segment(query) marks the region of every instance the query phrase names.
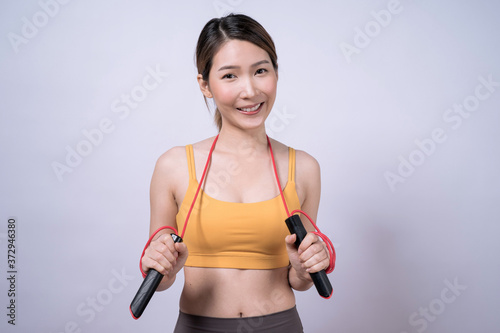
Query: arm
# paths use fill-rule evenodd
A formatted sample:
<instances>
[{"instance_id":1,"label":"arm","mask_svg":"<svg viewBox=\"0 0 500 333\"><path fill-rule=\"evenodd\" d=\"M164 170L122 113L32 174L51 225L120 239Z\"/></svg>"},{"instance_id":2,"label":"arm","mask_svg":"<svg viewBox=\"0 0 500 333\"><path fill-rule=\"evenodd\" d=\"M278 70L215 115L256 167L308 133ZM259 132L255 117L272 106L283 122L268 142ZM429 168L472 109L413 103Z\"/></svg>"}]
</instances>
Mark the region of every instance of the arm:
<instances>
[{"instance_id":1,"label":"arm","mask_svg":"<svg viewBox=\"0 0 500 333\"><path fill-rule=\"evenodd\" d=\"M289 271L289 282L291 287L296 290L303 291L309 289L313 284L310 274L325 269L329 264L329 255L325 244L319 237L309 232L314 231L314 227L305 216L301 216L302 222L308 233L297 250L294 244L296 238L295 234L286 237L287 249L289 256L291 265ZM302 210L308 214L315 222L319 205L321 189L320 168L318 162L311 156L304 152L297 151L296 160L296 179L297 191L302 202Z\"/></svg>"},{"instance_id":2,"label":"arm","mask_svg":"<svg viewBox=\"0 0 500 333\"><path fill-rule=\"evenodd\" d=\"M182 166L183 157L185 153L184 147L177 147L168 151L159 158L156 164L151 181L150 192L150 208L151 212L150 227L150 235L154 233L157 229L163 226L170 226L176 228L176 222L175 217L178 210L175 195L175 189L179 184L179 179L184 179L180 165ZM157 290L160 291L167 289L175 282L176 275L183 266L187 258L188 252L185 243L174 243L170 235L171 231L166 229L159 232L155 237L146 250L144 256L141 261L143 271L147 273L148 270L152 268L156 270L164 276Z\"/></svg>"}]
</instances>

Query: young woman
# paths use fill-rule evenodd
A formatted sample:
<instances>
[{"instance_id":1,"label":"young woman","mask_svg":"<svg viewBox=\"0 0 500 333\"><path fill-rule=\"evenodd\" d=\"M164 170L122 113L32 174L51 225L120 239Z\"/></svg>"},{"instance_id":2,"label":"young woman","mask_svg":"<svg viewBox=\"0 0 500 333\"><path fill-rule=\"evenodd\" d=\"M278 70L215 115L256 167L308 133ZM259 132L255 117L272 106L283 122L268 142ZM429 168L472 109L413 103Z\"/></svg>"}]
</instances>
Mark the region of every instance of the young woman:
<instances>
[{"instance_id":1,"label":"young woman","mask_svg":"<svg viewBox=\"0 0 500 333\"><path fill-rule=\"evenodd\" d=\"M232 14L222 18L209 20L200 34L196 51L199 85L205 99L213 99L216 106L215 119L219 129L219 135L188 146L171 148L158 159L151 183L151 234L165 225L185 231L184 243L174 243L167 228L154 236L141 261L144 273L152 268L164 275L158 291L167 289L173 284L177 273L184 267L185 282L180 301L180 312L175 332L229 332L302 332L303 328L295 306L293 289L301 291L309 289L312 285L310 274L329 267L329 254L324 243L314 233L308 233L298 250L294 245L295 235L290 235L285 223L287 216L278 185L283 184L283 196L289 210L301 209L316 219L320 196L320 169L316 160L303 151L296 151L266 136L265 121L272 109L276 96L278 76L277 57L273 41L264 28L248 16ZM314 230L310 222L301 218L308 232Z\"/></svg>"}]
</instances>

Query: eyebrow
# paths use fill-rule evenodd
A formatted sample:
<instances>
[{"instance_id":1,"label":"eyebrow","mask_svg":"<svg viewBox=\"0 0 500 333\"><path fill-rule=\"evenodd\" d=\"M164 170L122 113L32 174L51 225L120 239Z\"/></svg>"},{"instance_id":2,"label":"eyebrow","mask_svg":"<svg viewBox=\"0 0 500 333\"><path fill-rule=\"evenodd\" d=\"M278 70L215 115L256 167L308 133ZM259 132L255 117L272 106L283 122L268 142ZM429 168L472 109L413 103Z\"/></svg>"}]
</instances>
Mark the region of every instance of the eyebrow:
<instances>
[{"instance_id":1,"label":"eyebrow","mask_svg":"<svg viewBox=\"0 0 500 333\"><path fill-rule=\"evenodd\" d=\"M228 66L223 66L217 70L220 71L230 69L239 69L240 67L241 66L230 65L226 65ZM255 67L265 63L269 63L269 61L267 60L262 60L260 61L255 63L251 65L251 67Z\"/></svg>"}]
</instances>

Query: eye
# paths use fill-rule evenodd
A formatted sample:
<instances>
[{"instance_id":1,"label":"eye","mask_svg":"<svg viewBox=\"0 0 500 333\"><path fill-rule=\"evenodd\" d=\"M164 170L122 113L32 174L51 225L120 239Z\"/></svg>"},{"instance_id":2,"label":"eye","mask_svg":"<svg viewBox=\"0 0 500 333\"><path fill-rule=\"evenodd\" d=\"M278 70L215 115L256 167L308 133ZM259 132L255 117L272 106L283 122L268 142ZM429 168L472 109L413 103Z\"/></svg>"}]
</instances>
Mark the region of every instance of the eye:
<instances>
[{"instance_id":1,"label":"eye","mask_svg":"<svg viewBox=\"0 0 500 333\"><path fill-rule=\"evenodd\" d=\"M235 78L235 75L230 73L226 74L221 78L224 79L231 79Z\"/></svg>"},{"instance_id":2,"label":"eye","mask_svg":"<svg viewBox=\"0 0 500 333\"><path fill-rule=\"evenodd\" d=\"M263 74L267 72L268 72L268 70L264 68L261 68L257 70L256 73L257 74Z\"/></svg>"}]
</instances>

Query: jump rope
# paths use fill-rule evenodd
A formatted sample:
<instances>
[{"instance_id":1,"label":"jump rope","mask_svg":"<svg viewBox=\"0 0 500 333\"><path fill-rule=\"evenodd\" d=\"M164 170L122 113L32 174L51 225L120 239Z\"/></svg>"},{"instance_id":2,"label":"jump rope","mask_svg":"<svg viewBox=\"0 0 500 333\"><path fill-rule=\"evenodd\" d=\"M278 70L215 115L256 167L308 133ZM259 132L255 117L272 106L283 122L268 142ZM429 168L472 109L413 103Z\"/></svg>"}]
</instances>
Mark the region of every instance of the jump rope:
<instances>
[{"instance_id":1,"label":"jump rope","mask_svg":"<svg viewBox=\"0 0 500 333\"><path fill-rule=\"evenodd\" d=\"M271 143L269 137L266 136L270 151L274 172L279 190L286 214L288 217L285 222L291 234L296 234L296 239L295 244L297 249L307 234L299 216L295 213L302 213L310 222L316 231L312 232L324 241L330 256L329 265L325 270L310 274L316 288L321 297L328 299L332 296L333 289L326 274L331 273L335 267L336 255L334 247L329 238L324 234L320 230L309 215L301 210L294 210L290 213L287 205L279 179ZM164 276L154 269L150 269L147 274L143 271L141 263L139 263L140 270L144 278L142 283L130 306L130 311L134 319L138 319L142 314L162 279ZM180 236L175 228L170 226L163 226L156 230L150 237L143 250L141 257L142 258L154 237L158 232L165 229L169 229L173 231L171 235L175 243L182 242L186 229L188 221L205 178L215 145L218 139L219 135L217 135L212 144L205 166L192 202L187 214L183 228Z\"/></svg>"}]
</instances>

